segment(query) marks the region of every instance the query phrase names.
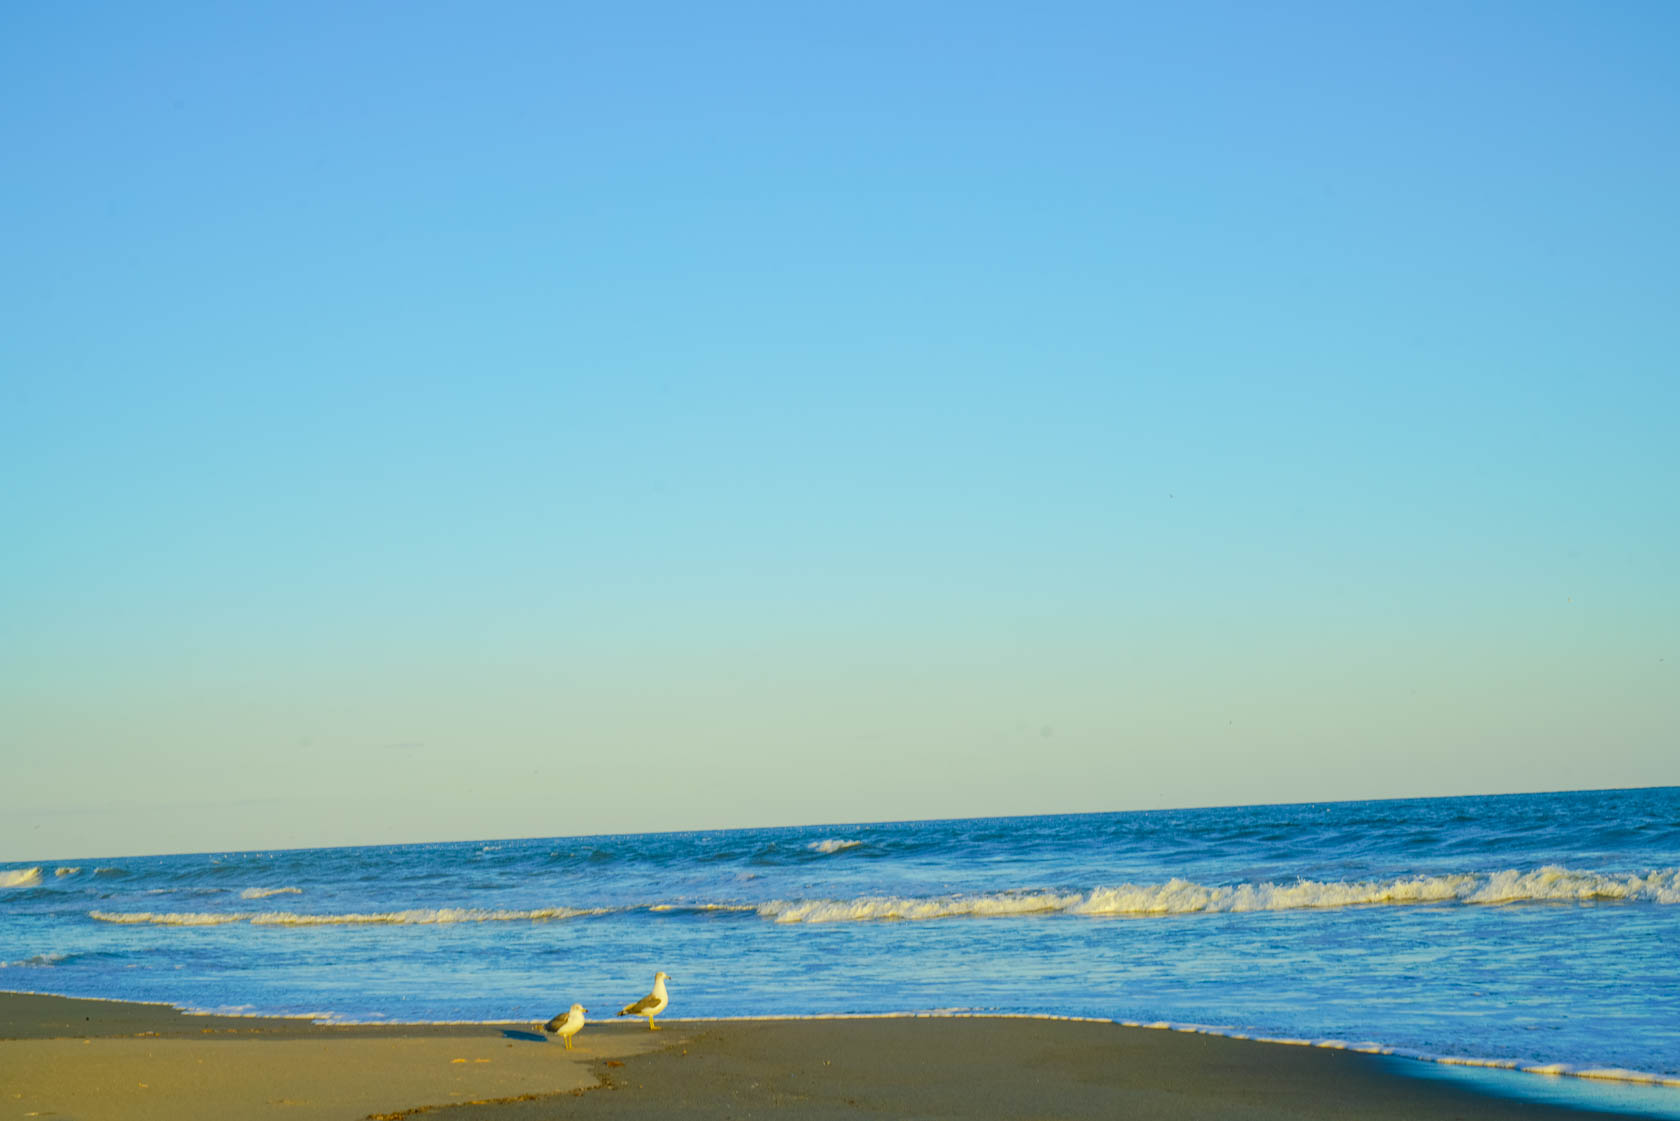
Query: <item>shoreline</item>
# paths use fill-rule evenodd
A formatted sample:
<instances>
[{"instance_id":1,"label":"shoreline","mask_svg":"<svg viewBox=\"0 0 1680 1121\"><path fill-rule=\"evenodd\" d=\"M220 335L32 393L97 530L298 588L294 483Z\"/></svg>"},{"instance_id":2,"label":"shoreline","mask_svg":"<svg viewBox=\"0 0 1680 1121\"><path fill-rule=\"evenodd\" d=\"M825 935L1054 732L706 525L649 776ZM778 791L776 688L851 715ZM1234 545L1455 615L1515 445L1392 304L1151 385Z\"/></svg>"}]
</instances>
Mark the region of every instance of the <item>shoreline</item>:
<instances>
[{"instance_id":1,"label":"shoreline","mask_svg":"<svg viewBox=\"0 0 1680 1121\"><path fill-rule=\"evenodd\" d=\"M1326 1037L1317 1038L1262 1036L1238 1030L1178 1021L1141 1021L1047 1013L973 1012L958 1010L910 1010L906 1011L851 1013L805 1013L702 1017L661 1017L661 1024L703 1028L710 1025L818 1021L857 1021L919 1019L981 1019L1081 1023L1198 1035L1263 1044L1351 1052L1435 1066L1545 1078L1549 1080L1568 1079L1642 1088L1680 1090L1680 1075L1563 1063L1434 1054L1368 1041L1351 1041ZM333 1012L273 1014L196 1009L171 1003L102 998L85 998L28 990L0 989L0 1002L10 996L36 996L156 1008L187 1017L281 1021L335 1028L436 1029L440 1028L505 1027L527 1024L525 1020L348 1020Z\"/></svg>"},{"instance_id":2,"label":"shoreline","mask_svg":"<svg viewBox=\"0 0 1680 1121\"><path fill-rule=\"evenodd\" d=\"M591 1021L568 1053L527 1022L333 1024L302 1018L192 1013L167 1005L0 991L0 1118L52 1112L125 1121L282 1113L291 1118L395 1116L447 1108L451 1118L514 1121L541 1116L635 1116L653 1111L704 1119L774 1108L804 1116L839 1116L867 1099L886 1112L1013 1116L1195 1118L1241 1115L1268 1118L1394 1118L1450 1114L1475 1118L1665 1116L1603 1094L1574 1095L1569 1103L1509 1093L1496 1084L1427 1075L1413 1059L1341 1048L1229 1037L1180 1026L1129 1025L1087 1018L936 1013L663 1020L659 1033L622 1021ZM1670 1096L1680 1117L1680 1096L1672 1088L1636 1084L1647 1095ZM1575 1080L1522 1078L1538 1086ZM576 1094L561 1113L554 1100Z\"/></svg>"}]
</instances>

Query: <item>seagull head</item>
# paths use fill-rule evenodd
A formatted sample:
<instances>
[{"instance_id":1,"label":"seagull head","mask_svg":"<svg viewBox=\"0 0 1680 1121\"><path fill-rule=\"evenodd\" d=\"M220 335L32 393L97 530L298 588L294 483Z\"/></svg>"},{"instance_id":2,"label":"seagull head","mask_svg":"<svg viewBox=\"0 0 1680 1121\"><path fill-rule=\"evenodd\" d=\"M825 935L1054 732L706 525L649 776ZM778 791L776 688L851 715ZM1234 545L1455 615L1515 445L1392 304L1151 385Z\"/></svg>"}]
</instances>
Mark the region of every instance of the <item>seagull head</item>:
<instances>
[{"instance_id":1,"label":"seagull head","mask_svg":"<svg viewBox=\"0 0 1680 1121\"><path fill-rule=\"evenodd\" d=\"M575 1003L571 1006L570 1013L586 1013L587 1009L583 1007L580 1003Z\"/></svg>"},{"instance_id":2,"label":"seagull head","mask_svg":"<svg viewBox=\"0 0 1680 1121\"><path fill-rule=\"evenodd\" d=\"M656 983L663 980L667 981L671 979L667 973L661 971L656 973L655 979Z\"/></svg>"}]
</instances>

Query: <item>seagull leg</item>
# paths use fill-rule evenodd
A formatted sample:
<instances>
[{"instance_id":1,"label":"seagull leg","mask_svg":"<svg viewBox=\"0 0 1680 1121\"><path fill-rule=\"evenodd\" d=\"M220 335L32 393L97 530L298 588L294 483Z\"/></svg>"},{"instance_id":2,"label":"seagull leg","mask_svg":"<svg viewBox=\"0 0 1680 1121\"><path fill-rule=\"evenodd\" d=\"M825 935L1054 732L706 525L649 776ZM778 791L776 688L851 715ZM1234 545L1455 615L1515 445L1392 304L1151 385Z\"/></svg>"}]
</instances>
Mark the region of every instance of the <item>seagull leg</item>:
<instances>
[{"instance_id":1,"label":"seagull leg","mask_svg":"<svg viewBox=\"0 0 1680 1121\"><path fill-rule=\"evenodd\" d=\"M570 1036L563 1037L564 1046L568 1051L572 1049L572 1040Z\"/></svg>"},{"instance_id":2,"label":"seagull leg","mask_svg":"<svg viewBox=\"0 0 1680 1121\"><path fill-rule=\"evenodd\" d=\"M649 1029L655 1031L660 1030L655 1024L653 1019L650 1015L648 1018Z\"/></svg>"}]
</instances>

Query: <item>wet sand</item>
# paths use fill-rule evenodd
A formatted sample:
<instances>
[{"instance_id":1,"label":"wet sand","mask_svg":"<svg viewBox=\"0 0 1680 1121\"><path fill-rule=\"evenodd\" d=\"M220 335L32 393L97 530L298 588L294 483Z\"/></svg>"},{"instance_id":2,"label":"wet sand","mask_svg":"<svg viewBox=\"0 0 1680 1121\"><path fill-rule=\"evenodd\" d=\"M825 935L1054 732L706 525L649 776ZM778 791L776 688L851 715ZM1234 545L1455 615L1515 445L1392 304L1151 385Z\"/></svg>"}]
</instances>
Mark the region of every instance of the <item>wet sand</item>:
<instances>
[{"instance_id":1,"label":"wet sand","mask_svg":"<svg viewBox=\"0 0 1680 1121\"><path fill-rule=\"evenodd\" d=\"M1555 1119L1615 1116L1492 1097L1449 1083L1405 1076L1395 1060L1359 1054L1096 1023L988 1018L940 1018L668 1023L656 1034L631 1023L590 1023L569 1053L531 1025L325 1026L294 1020L188 1016L162 1006L0 993L0 1118L164 1119L425 1117L428 1121L529 1121L570 1118L720 1119L780 1116L803 1118L1127 1118L1149 1121L1187 1119Z\"/></svg>"}]
</instances>

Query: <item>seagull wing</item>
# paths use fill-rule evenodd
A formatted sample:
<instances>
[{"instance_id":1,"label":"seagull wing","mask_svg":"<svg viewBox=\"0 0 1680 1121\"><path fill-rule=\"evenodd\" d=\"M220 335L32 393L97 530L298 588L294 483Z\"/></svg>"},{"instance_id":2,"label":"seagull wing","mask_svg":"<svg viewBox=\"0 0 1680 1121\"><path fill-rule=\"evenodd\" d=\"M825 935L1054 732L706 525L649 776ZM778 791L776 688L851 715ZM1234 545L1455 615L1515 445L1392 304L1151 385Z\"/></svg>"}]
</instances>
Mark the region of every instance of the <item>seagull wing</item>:
<instances>
[{"instance_id":1,"label":"seagull wing","mask_svg":"<svg viewBox=\"0 0 1680 1121\"><path fill-rule=\"evenodd\" d=\"M565 1022L569 1014L569 1011L558 1014L544 1024L544 1030L551 1033L558 1032L560 1028Z\"/></svg>"},{"instance_id":2,"label":"seagull wing","mask_svg":"<svg viewBox=\"0 0 1680 1121\"><path fill-rule=\"evenodd\" d=\"M624 1007L618 1015L624 1015L639 1014L657 1006L660 1002L656 994L650 994L633 1003Z\"/></svg>"}]
</instances>

